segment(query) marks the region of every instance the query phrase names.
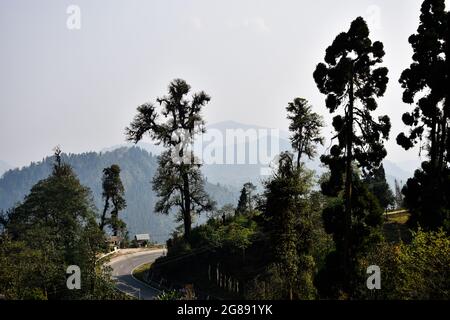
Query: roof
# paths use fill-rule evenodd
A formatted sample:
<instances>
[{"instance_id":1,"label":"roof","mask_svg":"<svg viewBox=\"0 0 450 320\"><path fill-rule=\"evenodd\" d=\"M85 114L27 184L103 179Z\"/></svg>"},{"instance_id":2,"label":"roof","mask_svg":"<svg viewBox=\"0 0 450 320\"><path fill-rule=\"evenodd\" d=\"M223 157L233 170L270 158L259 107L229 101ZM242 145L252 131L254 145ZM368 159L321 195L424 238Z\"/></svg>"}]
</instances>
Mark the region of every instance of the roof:
<instances>
[{"instance_id":1,"label":"roof","mask_svg":"<svg viewBox=\"0 0 450 320\"><path fill-rule=\"evenodd\" d=\"M135 239L139 241L139 240L143 241L144 240L150 240L150 238L149 234L136 234L135 237Z\"/></svg>"}]
</instances>

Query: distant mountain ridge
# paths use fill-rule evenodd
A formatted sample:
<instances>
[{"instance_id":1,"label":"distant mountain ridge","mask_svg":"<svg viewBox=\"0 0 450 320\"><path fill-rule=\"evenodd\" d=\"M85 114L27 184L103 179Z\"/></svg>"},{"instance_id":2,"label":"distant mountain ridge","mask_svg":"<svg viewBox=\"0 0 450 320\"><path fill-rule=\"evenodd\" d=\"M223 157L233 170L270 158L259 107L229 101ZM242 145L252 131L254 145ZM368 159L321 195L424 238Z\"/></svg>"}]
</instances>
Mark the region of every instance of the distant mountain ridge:
<instances>
[{"instance_id":1,"label":"distant mountain ridge","mask_svg":"<svg viewBox=\"0 0 450 320\"><path fill-rule=\"evenodd\" d=\"M266 136L272 137L269 127L239 123L234 121L224 121L207 125L207 131L212 129L217 130L221 133L223 140L221 146L223 155L223 160L227 160L225 155L242 148L246 150L246 159L248 162L250 149L267 143ZM251 164L247 162L243 164L235 162L231 164L225 162L217 164L211 164L205 163L201 169L210 182L215 183L219 183L231 186L235 188L240 188L244 183L249 181L255 184L261 189L263 181L268 178L267 172L274 163L257 163ZM406 183L407 179L413 176L414 172L420 165L420 161L413 160L407 161L397 164L385 158L383 163L386 173L386 179L393 190L396 181ZM245 142L229 141L226 140L226 134L227 130L240 130L245 133L251 130L264 133L255 139L249 136ZM317 175L321 175L326 170L320 161L320 155L328 152L328 146L318 146L318 156L312 161L306 160L306 166L315 171ZM283 151L292 151L291 145L289 139L289 131L278 130L277 136L279 149L277 150L276 154ZM154 154L159 154L164 147L146 142L139 142L138 146ZM125 144L106 149L110 150L121 147L131 147L133 144ZM203 145L204 149L208 144ZM269 147L267 151L271 151Z\"/></svg>"},{"instance_id":2,"label":"distant mountain ridge","mask_svg":"<svg viewBox=\"0 0 450 320\"><path fill-rule=\"evenodd\" d=\"M1 178L3 174L7 171L13 168L14 167L4 161L0 160L0 176Z\"/></svg>"},{"instance_id":3,"label":"distant mountain ridge","mask_svg":"<svg viewBox=\"0 0 450 320\"><path fill-rule=\"evenodd\" d=\"M167 239L176 226L173 216L165 216L152 212L157 198L151 188L151 179L157 167L157 157L164 147L145 142L141 142L136 145L128 143L106 148L99 152L92 152L64 155L64 160L71 164L80 179L81 183L89 187L93 194L95 203L98 209L102 209L101 192L101 177L103 168L115 163L120 165L122 169L122 179L124 183L128 205L122 216L126 223L132 236L136 233L150 233L154 240L161 242ZM236 204L239 192L245 182L253 182L261 192L263 181L268 178L274 162L269 163L220 163L204 164L201 169L207 179L206 190L220 205L229 203ZM7 210L23 199L33 185L51 173L52 157L48 157L40 162L32 162L29 166L10 170L1 175L1 168L11 169L0 161L0 209ZM419 165L419 161L413 160L398 164L386 159L383 162L386 174L386 179L394 191L394 180L405 183ZM250 148L267 143L267 136L257 136L257 138L238 142L223 141L219 148L223 151L225 161L227 153L241 149L245 150L246 162L249 158ZM220 131L225 138L227 129L246 131L250 129L271 129L263 127L242 124L232 121L226 121L210 125L207 129L215 129ZM291 149L288 132L280 131L277 136L279 140L277 153ZM315 171L317 176L326 171L317 156L313 161L306 161L306 166ZM319 155L327 152L326 147L320 147L318 151ZM206 218L202 216L195 223L201 223Z\"/></svg>"},{"instance_id":4,"label":"distant mountain ridge","mask_svg":"<svg viewBox=\"0 0 450 320\"><path fill-rule=\"evenodd\" d=\"M117 163L121 168L121 176L125 189L125 196L127 203L127 207L121 214L122 219L126 222L131 237L138 233L150 233L153 240L160 242L166 241L177 226L174 215L167 216L153 212L156 196L152 189L151 181L157 167L157 157L140 148L136 147L123 147L107 152L87 152L89 153L63 155L63 160L71 165L79 178L81 183L91 189L96 207L100 211L103 205L101 180L103 168ZM40 180L46 178L51 172L53 157L47 157L42 162L32 163L26 167L7 171L0 180L0 209L7 210L22 200L25 195L29 193L32 186ZM224 186L207 182L205 188L212 198L217 201L219 206L229 203L236 204L238 191ZM197 223L204 221L206 217L202 215Z\"/></svg>"}]
</instances>

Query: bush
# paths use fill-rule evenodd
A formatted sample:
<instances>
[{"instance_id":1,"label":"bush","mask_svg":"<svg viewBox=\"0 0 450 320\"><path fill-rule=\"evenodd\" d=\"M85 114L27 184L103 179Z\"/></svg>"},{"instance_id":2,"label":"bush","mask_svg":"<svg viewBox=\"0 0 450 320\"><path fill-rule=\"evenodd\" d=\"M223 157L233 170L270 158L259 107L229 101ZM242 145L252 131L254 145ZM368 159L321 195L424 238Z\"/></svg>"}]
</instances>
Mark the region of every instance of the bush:
<instances>
[{"instance_id":1,"label":"bush","mask_svg":"<svg viewBox=\"0 0 450 320\"><path fill-rule=\"evenodd\" d=\"M442 299L446 300L450 298L450 238L442 229L435 232L425 232L419 229L417 232L413 233L413 238L410 244L391 245L386 243L383 243L375 247L368 255L366 259L361 260L361 275L362 279L359 294L359 298L378 299ZM365 273L367 266L372 264L378 265L381 270L381 290L376 290L370 291L365 286L365 281L363 277L368 277Z\"/></svg>"}]
</instances>

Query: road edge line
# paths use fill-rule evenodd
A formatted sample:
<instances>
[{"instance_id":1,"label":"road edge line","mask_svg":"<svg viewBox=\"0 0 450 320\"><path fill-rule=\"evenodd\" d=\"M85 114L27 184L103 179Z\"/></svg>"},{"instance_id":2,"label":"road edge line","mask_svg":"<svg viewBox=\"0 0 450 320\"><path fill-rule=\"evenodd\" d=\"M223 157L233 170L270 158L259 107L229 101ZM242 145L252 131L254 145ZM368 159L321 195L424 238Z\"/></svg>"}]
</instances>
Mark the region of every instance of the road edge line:
<instances>
[{"instance_id":1,"label":"road edge line","mask_svg":"<svg viewBox=\"0 0 450 320\"><path fill-rule=\"evenodd\" d=\"M148 262L147 263L143 263L139 265L132 269L130 274L132 277L132 278L146 286L160 293L164 292L152 286L145 282L140 280L133 275L134 271L141 266L147 264Z\"/></svg>"}]
</instances>

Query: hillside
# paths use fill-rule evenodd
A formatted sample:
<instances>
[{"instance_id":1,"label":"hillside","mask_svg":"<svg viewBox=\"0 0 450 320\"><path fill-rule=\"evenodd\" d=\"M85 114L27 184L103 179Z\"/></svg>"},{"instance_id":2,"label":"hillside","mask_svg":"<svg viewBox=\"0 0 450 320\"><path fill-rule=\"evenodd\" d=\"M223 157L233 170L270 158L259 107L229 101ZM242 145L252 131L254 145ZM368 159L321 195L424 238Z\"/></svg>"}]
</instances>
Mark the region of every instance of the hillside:
<instances>
[{"instance_id":1,"label":"hillside","mask_svg":"<svg viewBox=\"0 0 450 320\"><path fill-rule=\"evenodd\" d=\"M173 216L164 216L153 212L156 197L151 187L151 179L157 167L157 157L140 148L134 147L130 148L119 148L112 151L98 153L94 152L64 155L63 160L71 165L78 176L82 184L91 189L96 207L100 209L102 205L101 193L102 189L101 185L102 169L113 164L117 164L122 168L121 176L125 189L125 195L128 206L122 214L122 218L126 222L131 236L137 233L150 233L153 240L160 242L165 241L176 226ZM32 163L27 167L7 171L0 180L0 209L7 210L23 199L33 185L50 174L52 165L52 157L47 157L42 162ZM206 190L219 205L237 202L237 192L217 184L206 183ZM198 221L204 221L203 217Z\"/></svg>"},{"instance_id":2,"label":"hillside","mask_svg":"<svg viewBox=\"0 0 450 320\"><path fill-rule=\"evenodd\" d=\"M5 162L1 160L0 161L0 178L3 174L3 173L12 168L12 166Z\"/></svg>"}]
</instances>

